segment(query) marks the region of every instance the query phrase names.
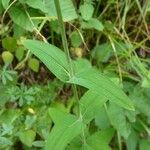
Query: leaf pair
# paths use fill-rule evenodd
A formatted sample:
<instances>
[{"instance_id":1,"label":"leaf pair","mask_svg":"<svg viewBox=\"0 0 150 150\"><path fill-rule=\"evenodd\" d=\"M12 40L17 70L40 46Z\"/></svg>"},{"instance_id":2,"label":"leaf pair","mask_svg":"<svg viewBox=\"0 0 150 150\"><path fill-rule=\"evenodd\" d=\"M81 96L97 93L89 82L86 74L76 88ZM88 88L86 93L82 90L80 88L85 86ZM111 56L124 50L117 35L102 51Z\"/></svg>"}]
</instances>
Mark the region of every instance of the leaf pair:
<instances>
[{"instance_id":1,"label":"leaf pair","mask_svg":"<svg viewBox=\"0 0 150 150\"><path fill-rule=\"evenodd\" d=\"M78 118L74 116L69 114L65 115L60 114L56 111L51 109L50 113L55 125L50 134L46 145L46 149L60 149L60 146L62 150L63 150L72 139L82 133L86 124L90 122L94 118L98 111L101 106L108 100L109 100L127 109L132 110L134 109L133 105L129 98L124 94L124 92L105 76L101 74L95 69L88 65L87 69L75 69L75 73L73 77L70 77L68 66L66 58L65 53L56 47L50 44L45 43L33 40L27 40L22 43L28 49L42 61L54 75L62 81L67 83L71 83L83 86L89 89L81 99L79 103L82 116L82 118ZM82 65L75 62L76 67ZM83 66L82 68L86 67Z\"/></svg>"},{"instance_id":2,"label":"leaf pair","mask_svg":"<svg viewBox=\"0 0 150 150\"><path fill-rule=\"evenodd\" d=\"M69 69L66 58L65 53L63 52L58 48L50 44L45 43L33 40L27 40L23 42L23 45L28 49L42 61L48 68L52 73L56 75L56 77L63 81L67 83L71 83L83 86L103 96L107 99L115 103L124 108L132 110L134 109L133 105L129 98L124 94L124 92L111 81L106 77L100 73L95 69L92 68L84 69L75 74L72 78L70 78Z\"/></svg>"}]
</instances>

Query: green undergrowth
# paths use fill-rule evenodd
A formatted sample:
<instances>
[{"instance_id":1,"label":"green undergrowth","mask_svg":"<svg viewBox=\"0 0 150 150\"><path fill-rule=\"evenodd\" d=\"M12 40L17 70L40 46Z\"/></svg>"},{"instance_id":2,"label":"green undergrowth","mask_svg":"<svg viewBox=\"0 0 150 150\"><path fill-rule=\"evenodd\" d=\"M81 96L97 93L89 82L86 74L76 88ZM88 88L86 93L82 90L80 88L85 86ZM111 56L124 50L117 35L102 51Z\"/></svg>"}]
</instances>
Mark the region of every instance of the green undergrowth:
<instances>
[{"instance_id":1,"label":"green undergrowth","mask_svg":"<svg viewBox=\"0 0 150 150\"><path fill-rule=\"evenodd\" d=\"M150 62L150 0L108 0L104 1L100 0L26 0L0 0L0 106L0 150L87 150L149 150L150 146Z\"/></svg>"}]
</instances>

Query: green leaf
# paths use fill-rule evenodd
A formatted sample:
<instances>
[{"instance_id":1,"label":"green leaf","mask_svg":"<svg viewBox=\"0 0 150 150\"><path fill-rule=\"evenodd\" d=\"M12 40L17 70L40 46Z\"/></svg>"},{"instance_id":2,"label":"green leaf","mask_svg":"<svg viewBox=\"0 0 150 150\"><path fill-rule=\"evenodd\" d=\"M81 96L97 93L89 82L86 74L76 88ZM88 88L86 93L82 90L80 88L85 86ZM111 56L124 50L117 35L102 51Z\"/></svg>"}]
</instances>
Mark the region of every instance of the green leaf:
<instances>
[{"instance_id":1,"label":"green leaf","mask_svg":"<svg viewBox=\"0 0 150 150\"><path fill-rule=\"evenodd\" d=\"M150 71L148 71L146 76L144 76L142 81L141 86L144 88L150 88Z\"/></svg>"},{"instance_id":2,"label":"green leaf","mask_svg":"<svg viewBox=\"0 0 150 150\"><path fill-rule=\"evenodd\" d=\"M51 150L49 149L56 150L64 150L66 148L67 144L71 142L73 138L74 139L77 136L82 132L82 128L84 128L84 126L81 121L82 120L80 120L76 117L72 115L69 115L69 114L65 116L60 123L55 125L50 133L48 138L46 142L45 150Z\"/></svg>"},{"instance_id":3,"label":"green leaf","mask_svg":"<svg viewBox=\"0 0 150 150\"><path fill-rule=\"evenodd\" d=\"M3 48L11 52L14 52L17 48L17 40L15 38L11 37L7 37L2 40L2 44Z\"/></svg>"},{"instance_id":4,"label":"green leaf","mask_svg":"<svg viewBox=\"0 0 150 150\"><path fill-rule=\"evenodd\" d=\"M150 12L150 1L148 1L147 7L146 11L149 12Z\"/></svg>"},{"instance_id":5,"label":"green leaf","mask_svg":"<svg viewBox=\"0 0 150 150\"><path fill-rule=\"evenodd\" d=\"M87 21L91 19L94 11L94 8L92 4L90 4L84 3L84 4L80 6L80 10L82 18Z\"/></svg>"},{"instance_id":6,"label":"green leaf","mask_svg":"<svg viewBox=\"0 0 150 150\"><path fill-rule=\"evenodd\" d=\"M12 146L13 145L12 140L11 142L8 138L4 137L0 137L0 141L1 147L2 149L3 145L7 145Z\"/></svg>"},{"instance_id":7,"label":"green leaf","mask_svg":"<svg viewBox=\"0 0 150 150\"><path fill-rule=\"evenodd\" d=\"M49 44L34 40L25 40L23 43L24 46L28 49L42 61L54 75L56 75L60 80L65 81L69 79L69 76L68 67L65 54L58 48L50 44Z\"/></svg>"},{"instance_id":8,"label":"green leaf","mask_svg":"<svg viewBox=\"0 0 150 150\"><path fill-rule=\"evenodd\" d=\"M108 61L113 54L113 51L110 43L106 42L108 43L103 43L95 47L94 48L92 52L92 54L93 58L94 58L99 62L105 63L108 62Z\"/></svg>"},{"instance_id":9,"label":"green leaf","mask_svg":"<svg viewBox=\"0 0 150 150\"><path fill-rule=\"evenodd\" d=\"M111 80L100 73L95 69L92 68L88 69L82 69L84 70L74 75L74 77L69 80L68 83L72 83L80 85L92 90L103 96L105 96L105 98L117 104L118 105L130 110L134 110L134 107L132 102L119 87L114 84Z\"/></svg>"},{"instance_id":10,"label":"green leaf","mask_svg":"<svg viewBox=\"0 0 150 150\"><path fill-rule=\"evenodd\" d=\"M86 68L91 68L92 67L90 62L86 59L81 58L78 58L74 61L73 62L74 67L73 65L75 73L77 73L83 70L83 69L86 65Z\"/></svg>"},{"instance_id":11,"label":"green leaf","mask_svg":"<svg viewBox=\"0 0 150 150\"><path fill-rule=\"evenodd\" d=\"M7 9L7 8L9 5L10 0L2 0L2 4L5 9Z\"/></svg>"},{"instance_id":12,"label":"green leaf","mask_svg":"<svg viewBox=\"0 0 150 150\"><path fill-rule=\"evenodd\" d=\"M69 80L69 76L68 67L65 55L61 50L54 46L49 44L33 40L27 40L23 42L23 44L26 48L30 49L32 53L42 60L42 61L49 69L51 71L61 80L70 83L78 84L94 91L106 97L106 99L108 99L125 108L133 110L134 108L132 103L128 97L124 94L124 92L111 81L108 78L101 74L96 70L91 68L91 69L84 70L79 73L77 73L74 77Z\"/></svg>"},{"instance_id":13,"label":"green leaf","mask_svg":"<svg viewBox=\"0 0 150 150\"><path fill-rule=\"evenodd\" d=\"M89 146L93 148L95 150L111 150L110 145L109 147L109 143L112 138L114 133L114 129L110 128L104 130L102 130L95 133L87 138L87 142Z\"/></svg>"},{"instance_id":14,"label":"green leaf","mask_svg":"<svg viewBox=\"0 0 150 150\"><path fill-rule=\"evenodd\" d=\"M77 18L77 15L74 7L71 0L60 0L60 5L63 18L63 21L70 21ZM54 19L58 18L57 17L56 9L55 7L54 0L44 0L48 11L48 17L50 17Z\"/></svg>"},{"instance_id":15,"label":"green leaf","mask_svg":"<svg viewBox=\"0 0 150 150\"><path fill-rule=\"evenodd\" d=\"M34 141L36 134L33 130L25 130L27 131L22 131L19 133L19 137L22 143L28 146L29 147L33 146L32 145L33 140Z\"/></svg>"},{"instance_id":16,"label":"green leaf","mask_svg":"<svg viewBox=\"0 0 150 150\"><path fill-rule=\"evenodd\" d=\"M97 19L96 18L92 18L86 22L83 22L82 24L82 28L87 29L91 29L92 28L98 30L98 31L102 31L104 28L103 24Z\"/></svg>"},{"instance_id":17,"label":"green leaf","mask_svg":"<svg viewBox=\"0 0 150 150\"><path fill-rule=\"evenodd\" d=\"M22 8L20 7L22 6L12 6L14 7L10 8L9 12L10 16L14 23L26 30L31 31L33 31L34 27L37 27L40 22L39 20L32 20L32 22L31 21L29 17L26 13L24 9ZM36 10L30 9L32 10L28 10L28 12L31 17L35 17L35 16L39 15ZM33 22L33 25L32 23Z\"/></svg>"},{"instance_id":18,"label":"green leaf","mask_svg":"<svg viewBox=\"0 0 150 150\"><path fill-rule=\"evenodd\" d=\"M0 1L0 16L4 10L1 0ZM2 34L2 31L0 29L0 34Z\"/></svg>"},{"instance_id":19,"label":"green leaf","mask_svg":"<svg viewBox=\"0 0 150 150\"><path fill-rule=\"evenodd\" d=\"M46 9L46 5L44 1L42 0L22 0L22 2L27 4L28 5L33 8L38 9L45 13L49 11Z\"/></svg>"},{"instance_id":20,"label":"green leaf","mask_svg":"<svg viewBox=\"0 0 150 150\"><path fill-rule=\"evenodd\" d=\"M132 131L128 138L126 142L127 143L126 146L127 144L127 149L130 150L136 150L137 149L138 139L139 141L138 135L133 129Z\"/></svg>"},{"instance_id":21,"label":"green leaf","mask_svg":"<svg viewBox=\"0 0 150 150\"><path fill-rule=\"evenodd\" d=\"M44 147L45 146L45 142L41 140L42 141L35 141L31 144L35 147Z\"/></svg>"},{"instance_id":22,"label":"green leaf","mask_svg":"<svg viewBox=\"0 0 150 150\"><path fill-rule=\"evenodd\" d=\"M140 150L149 150L150 148L150 140L141 140L140 143Z\"/></svg>"},{"instance_id":23,"label":"green leaf","mask_svg":"<svg viewBox=\"0 0 150 150\"><path fill-rule=\"evenodd\" d=\"M63 111L60 111L60 108L58 112L58 107L57 109L55 108L50 108L49 111L50 117L51 115L52 121L56 124L54 125L59 125L62 121L63 123L63 121L67 114L68 116L69 114Z\"/></svg>"},{"instance_id":24,"label":"green leaf","mask_svg":"<svg viewBox=\"0 0 150 150\"><path fill-rule=\"evenodd\" d=\"M107 115L106 111L104 107L101 107L97 113L97 115L95 117L95 122L96 126L100 128L101 129L105 129L110 127L110 122L108 117L108 113Z\"/></svg>"},{"instance_id":25,"label":"green leaf","mask_svg":"<svg viewBox=\"0 0 150 150\"><path fill-rule=\"evenodd\" d=\"M80 107L83 120L87 123L91 121L94 118L98 112L101 106L103 106L103 104L108 100L104 97L102 96L104 95L99 95L99 94L93 91L90 90L86 92L83 96L80 101Z\"/></svg>"},{"instance_id":26,"label":"green leaf","mask_svg":"<svg viewBox=\"0 0 150 150\"><path fill-rule=\"evenodd\" d=\"M139 112L144 114L146 116L150 118L150 110L149 112L150 108L150 105L149 96L147 95L145 90L137 86L136 88L135 86L135 88L130 95L130 97L132 100L135 106L137 111L139 111ZM148 92L149 94L149 90L148 88Z\"/></svg>"},{"instance_id":27,"label":"green leaf","mask_svg":"<svg viewBox=\"0 0 150 150\"><path fill-rule=\"evenodd\" d=\"M91 146L86 143L82 146L82 150L95 150L95 149L91 147Z\"/></svg>"},{"instance_id":28,"label":"green leaf","mask_svg":"<svg viewBox=\"0 0 150 150\"><path fill-rule=\"evenodd\" d=\"M8 51L4 51L2 54L2 58L5 64L11 64L14 58L13 54Z\"/></svg>"},{"instance_id":29,"label":"green leaf","mask_svg":"<svg viewBox=\"0 0 150 150\"><path fill-rule=\"evenodd\" d=\"M38 60L34 58L30 58L32 59L29 59L28 64L29 68L31 68L34 72L38 72L39 70L39 64L40 64Z\"/></svg>"},{"instance_id":30,"label":"green leaf","mask_svg":"<svg viewBox=\"0 0 150 150\"><path fill-rule=\"evenodd\" d=\"M7 124L11 124L19 117L21 113L20 110L16 109L9 109L4 111L2 112L4 113L0 114L0 124L4 123Z\"/></svg>"},{"instance_id":31,"label":"green leaf","mask_svg":"<svg viewBox=\"0 0 150 150\"><path fill-rule=\"evenodd\" d=\"M20 61L21 61L23 57L25 52L24 48L20 47L16 49L15 54L15 55L19 62Z\"/></svg>"},{"instance_id":32,"label":"green leaf","mask_svg":"<svg viewBox=\"0 0 150 150\"><path fill-rule=\"evenodd\" d=\"M71 33L71 42L72 46L76 48L79 47L82 42L82 40L78 32L76 31L75 31Z\"/></svg>"},{"instance_id":33,"label":"green leaf","mask_svg":"<svg viewBox=\"0 0 150 150\"><path fill-rule=\"evenodd\" d=\"M127 122L125 114L122 108L119 107L113 103L110 103L108 109L108 115L111 123L114 127L115 128L117 129L122 136L126 139L127 139L131 131L130 128L130 124Z\"/></svg>"}]
</instances>

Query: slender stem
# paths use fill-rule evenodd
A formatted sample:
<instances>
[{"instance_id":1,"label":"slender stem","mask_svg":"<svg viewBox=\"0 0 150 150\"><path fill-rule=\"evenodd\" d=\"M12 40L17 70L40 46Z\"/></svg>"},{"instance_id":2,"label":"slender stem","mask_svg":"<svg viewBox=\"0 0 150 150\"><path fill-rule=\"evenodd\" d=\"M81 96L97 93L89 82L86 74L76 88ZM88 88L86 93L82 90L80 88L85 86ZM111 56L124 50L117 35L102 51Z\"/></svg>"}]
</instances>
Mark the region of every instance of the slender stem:
<instances>
[{"instance_id":1,"label":"slender stem","mask_svg":"<svg viewBox=\"0 0 150 150\"><path fill-rule=\"evenodd\" d=\"M58 19L61 31L61 35L62 39L63 47L66 54L66 59L67 59L70 73L71 78L73 75L73 70L72 63L68 47L68 45L65 31L65 27L63 21L63 19L61 11L60 4L59 0L54 0L56 8Z\"/></svg>"},{"instance_id":2,"label":"slender stem","mask_svg":"<svg viewBox=\"0 0 150 150\"><path fill-rule=\"evenodd\" d=\"M122 150L122 146L120 133L117 131L118 143L119 150Z\"/></svg>"},{"instance_id":3,"label":"slender stem","mask_svg":"<svg viewBox=\"0 0 150 150\"><path fill-rule=\"evenodd\" d=\"M72 62L69 51L67 40L65 29L65 26L64 25L61 11L60 4L59 0L54 0L57 14L59 23L60 25L61 30L61 34L63 45L64 50L66 54L66 57L68 62L70 77L73 77L74 74ZM75 84L72 85L73 90L78 106L78 112L79 120L82 121L82 116L80 107L79 102L79 100L77 88ZM83 143L86 143L85 139L84 128L82 128L82 133Z\"/></svg>"},{"instance_id":4,"label":"slender stem","mask_svg":"<svg viewBox=\"0 0 150 150\"><path fill-rule=\"evenodd\" d=\"M119 75L120 81L121 84L122 82L122 73L120 64L119 59L117 55L116 47L115 46L110 36L108 36L109 39L114 53L116 60L118 68Z\"/></svg>"},{"instance_id":5,"label":"slender stem","mask_svg":"<svg viewBox=\"0 0 150 150\"><path fill-rule=\"evenodd\" d=\"M65 28L63 21L61 10L59 0L55 0L54 2L55 2L56 9L59 22L61 30L61 34L63 45L64 50L66 54L66 58L68 62L70 77L73 77L74 71L73 73L73 69L72 62L70 54L68 47L67 39L66 35ZM74 84L73 86L73 90L77 101L79 101L79 99L76 86Z\"/></svg>"}]
</instances>

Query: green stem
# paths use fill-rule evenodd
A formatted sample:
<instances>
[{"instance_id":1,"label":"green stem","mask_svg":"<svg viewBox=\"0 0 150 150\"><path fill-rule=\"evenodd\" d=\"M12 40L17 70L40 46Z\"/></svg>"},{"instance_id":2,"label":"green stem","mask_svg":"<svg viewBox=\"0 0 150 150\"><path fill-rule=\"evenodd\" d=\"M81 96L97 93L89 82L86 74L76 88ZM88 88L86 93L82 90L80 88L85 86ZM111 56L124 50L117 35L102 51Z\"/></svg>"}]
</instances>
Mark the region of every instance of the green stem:
<instances>
[{"instance_id":1,"label":"green stem","mask_svg":"<svg viewBox=\"0 0 150 150\"><path fill-rule=\"evenodd\" d=\"M66 54L66 57L68 62L70 77L73 77L74 75L73 67L72 62L70 55L70 54L68 46L67 39L66 35L65 28L63 21L63 19L61 11L60 4L59 0L54 0L57 14L58 19L61 30L61 34L63 46L64 50ZM82 121L82 116L80 107L79 102L79 100L77 88L75 84L72 85L73 90L78 106L78 112L79 120ZM84 128L82 128L82 133L83 143L87 142L85 140Z\"/></svg>"},{"instance_id":2,"label":"green stem","mask_svg":"<svg viewBox=\"0 0 150 150\"><path fill-rule=\"evenodd\" d=\"M68 46L67 40L66 36L64 22L63 24L63 19L61 11L60 4L59 0L54 0L57 13L59 23L61 31L61 36L64 50L66 54L66 60L67 58L69 68L70 76L73 77L73 71L72 62L69 51Z\"/></svg>"},{"instance_id":3,"label":"green stem","mask_svg":"<svg viewBox=\"0 0 150 150\"><path fill-rule=\"evenodd\" d=\"M119 150L122 150L122 146L120 133L117 131L118 143Z\"/></svg>"},{"instance_id":4,"label":"green stem","mask_svg":"<svg viewBox=\"0 0 150 150\"><path fill-rule=\"evenodd\" d=\"M65 28L63 21L61 10L59 0L55 0L55 4L58 18L59 23L61 30L61 34L63 46L64 50L66 54L66 58L68 62L70 77L73 77L74 74L73 69L72 62L70 54L68 47L67 39L66 35ZM76 86L74 84L73 86L73 91L75 95L77 101L79 101L79 99ZM79 114L80 116L80 111Z\"/></svg>"}]
</instances>

